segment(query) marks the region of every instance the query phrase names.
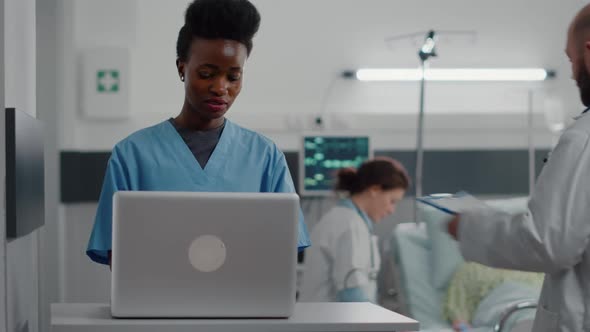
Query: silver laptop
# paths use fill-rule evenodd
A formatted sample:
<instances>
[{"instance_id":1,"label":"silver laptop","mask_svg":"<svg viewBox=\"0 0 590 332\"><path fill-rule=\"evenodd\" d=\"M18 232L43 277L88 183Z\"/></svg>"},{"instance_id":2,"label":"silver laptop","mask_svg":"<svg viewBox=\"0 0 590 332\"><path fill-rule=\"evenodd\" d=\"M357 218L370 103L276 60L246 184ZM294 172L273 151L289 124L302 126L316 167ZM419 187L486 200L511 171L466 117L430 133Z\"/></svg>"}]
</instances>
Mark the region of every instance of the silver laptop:
<instances>
[{"instance_id":1,"label":"silver laptop","mask_svg":"<svg viewBox=\"0 0 590 332\"><path fill-rule=\"evenodd\" d=\"M116 193L113 199L113 214L111 312L114 317L192 317L203 318L226 317L287 317L292 314L295 302L297 241L299 199L296 194L280 193L220 193L127 191Z\"/></svg>"}]
</instances>

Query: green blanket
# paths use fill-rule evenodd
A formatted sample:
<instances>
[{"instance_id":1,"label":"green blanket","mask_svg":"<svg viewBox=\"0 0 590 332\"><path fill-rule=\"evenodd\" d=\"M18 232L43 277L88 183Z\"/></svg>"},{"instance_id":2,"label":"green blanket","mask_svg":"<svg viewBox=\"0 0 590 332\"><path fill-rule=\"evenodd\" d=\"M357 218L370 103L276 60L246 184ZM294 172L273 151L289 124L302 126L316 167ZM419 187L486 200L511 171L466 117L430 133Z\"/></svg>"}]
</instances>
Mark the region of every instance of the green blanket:
<instances>
[{"instance_id":1,"label":"green blanket","mask_svg":"<svg viewBox=\"0 0 590 332\"><path fill-rule=\"evenodd\" d=\"M505 282L516 282L520 284L525 288L531 288L540 289L543 281L543 274L499 269L487 267L473 262L466 262L461 265L455 273L449 285L443 305L443 317L450 323L459 321L466 322L471 322L480 302L494 289Z\"/></svg>"}]
</instances>

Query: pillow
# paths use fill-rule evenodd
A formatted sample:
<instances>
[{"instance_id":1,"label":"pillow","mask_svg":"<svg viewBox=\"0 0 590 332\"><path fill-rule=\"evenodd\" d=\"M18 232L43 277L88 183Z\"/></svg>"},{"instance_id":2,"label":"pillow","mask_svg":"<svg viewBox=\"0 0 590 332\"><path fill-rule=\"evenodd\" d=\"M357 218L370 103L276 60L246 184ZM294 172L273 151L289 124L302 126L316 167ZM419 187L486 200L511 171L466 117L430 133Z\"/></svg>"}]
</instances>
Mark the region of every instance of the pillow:
<instances>
[{"instance_id":1,"label":"pillow","mask_svg":"<svg viewBox=\"0 0 590 332\"><path fill-rule=\"evenodd\" d=\"M423 223L417 226L413 224L400 224L393 230L392 246L398 270L400 292L402 296L402 300L406 307L409 316L419 321L422 328L429 328L445 324L439 317L440 307L440 299L437 290L433 287L431 279L432 269L430 262L430 247L431 243L427 237L426 230Z\"/></svg>"},{"instance_id":2,"label":"pillow","mask_svg":"<svg viewBox=\"0 0 590 332\"><path fill-rule=\"evenodd\" d=\"M432 250L431 252L432 280L434 287L441 292L445 292L454 273L460 264L464 262L458 243L447 233L446 225L452 218L452 216L426 204L418 203L418 218L426 223L428 237L430 238ZM485 203L493 207L512 214L527 212L528 197L518 197L516 198L486 200Z\"/></svg>"},{"instance_id":3,"label":"pillow","mask_svg":"<svg viewBox=\"0 0 590 332\"><path fill-rule=\"evenodd\" d=\"M445 291L457 267L464 261L461 254L457 242L446 232L446 226L453 216L423 203L418 203L418 218L426 224L428 236L431 242L431 256L430 260L432 268L431 280L435 288L439 291Z\"/></svg>"}]
</instances>

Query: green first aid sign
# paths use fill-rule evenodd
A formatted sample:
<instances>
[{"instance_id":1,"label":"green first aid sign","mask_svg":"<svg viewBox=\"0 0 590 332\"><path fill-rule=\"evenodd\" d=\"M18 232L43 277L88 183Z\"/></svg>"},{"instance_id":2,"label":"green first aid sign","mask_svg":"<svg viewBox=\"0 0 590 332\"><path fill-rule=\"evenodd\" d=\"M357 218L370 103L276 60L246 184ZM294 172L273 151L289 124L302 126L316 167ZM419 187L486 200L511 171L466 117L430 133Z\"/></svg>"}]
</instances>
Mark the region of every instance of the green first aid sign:
<instances>
[{"instance_id":1,"label":"green first aid sign","mask_svg":"<svg viewBox=\"0 0 590 332\"><path fill-rule=\"evenodd\" d=\"M97 89L97 93L115 93L119 91L120 75L119 70L98 70L96 75Z\"/></svg>"}]
</instances>

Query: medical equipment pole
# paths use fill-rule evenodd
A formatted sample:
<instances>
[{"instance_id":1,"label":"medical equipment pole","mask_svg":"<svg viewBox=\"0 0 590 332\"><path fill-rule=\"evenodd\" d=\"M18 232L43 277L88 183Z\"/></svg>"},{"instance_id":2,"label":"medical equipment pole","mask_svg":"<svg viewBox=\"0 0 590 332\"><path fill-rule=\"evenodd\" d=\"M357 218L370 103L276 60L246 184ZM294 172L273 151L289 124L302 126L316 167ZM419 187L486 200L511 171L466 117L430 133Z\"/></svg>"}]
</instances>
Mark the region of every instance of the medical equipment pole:
<instances>
[{"instance_id":1,"label":"medical equipment pole","mask_svg":"<svg viewBox=\"0 0 590 332\"><path fill-rule=\"evenodd\" d=\"M528 94L528 145L529 169L529 197L533 194L535 183L535 152L533 136L533 128L534 130L533 121L533 93L532 89L529 89Z\"/></svg>"},{"instance_id":2,"label":"medical equipment pole","mask_svg":"<svg viewBox=\"0 0 590 332\"><path fill-rule=\"evenodd\" d=\"M420 107L418 116L417 133L416 163L415 176L415 193L416 197L420 197L423 195L422 190L423 156L423 133L424 117L425 73L427 64L427 60L422 60L421 65L422 72L422 76L420 86ZM418 202L416 199L414 202L414 214L416 223L419 223L418 209L417 206Z\"/></svg>"},{"instance_id":3,"label":"medical equipment pole","mask_svg":"<svg viewBox=\"0 0 590 332\"><path fill-rule=\"evenodd\" d=\"M420 58L422 72L420 88L420 108L418 116L417 133L416 161L415 178L415 192L416 198L423 196L422 187L423 163L423 136L424 118L426 71L428 64L428 59L432 56L436 56L435 45L435 32L432 30L427 33L424 44L418 54ZM414 202L414 218L416 223L421 222L418 214L418 203L416 199Z\"/></svg>"}]
</instances>

